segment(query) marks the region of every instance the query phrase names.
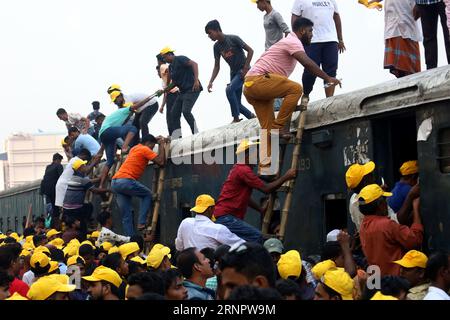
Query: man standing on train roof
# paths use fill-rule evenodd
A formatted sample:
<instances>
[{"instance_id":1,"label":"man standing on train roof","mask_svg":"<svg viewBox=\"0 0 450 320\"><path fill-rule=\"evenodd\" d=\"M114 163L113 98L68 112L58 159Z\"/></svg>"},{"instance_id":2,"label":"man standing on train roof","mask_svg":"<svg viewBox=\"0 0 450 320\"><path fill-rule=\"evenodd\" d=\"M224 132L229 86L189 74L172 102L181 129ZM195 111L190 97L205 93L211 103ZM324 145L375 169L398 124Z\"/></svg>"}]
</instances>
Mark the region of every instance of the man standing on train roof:
<instances>
[{"instance_id":1,"label":"man standing on train roof","mask_svg":"<svg viewBox=\"0 0 450 320\"><path fill-rule=\"evenodd\" d=\"M244 115L248 120L256 117L253 113L244 106L241 102L244 78L250 67L250 63L253 56L253 49L238 36L225 34L222 31L220 24L217 20L212 20L207 23L205 30L211 40L215 42L214 47L214 53L215 63L211 78L208 87L208 92L212 92L213 83L217 76L220 70L220 60L221 56L230 66L230 82L227 86L226 91L226 95L230 105L233 119L232 123L237 123L241 121L239 117L240 114ZM244 50L248 53L246 57Z\"/></svg>"},{"instance_id":2,"label":"man standing on train roof","mask_svg":"<svg viewBox=\"0 0 450 320\"><path fill-rule=\"evenodd\" d=\"M290 119L302 94L302 85L288 79L299 62L313 74L323 79L333 85L341 84L338 80L329 76L318 67L316 63L307 56L303 47L311 43L313 24L309 19L299 18L293 23L293 32L277 43L264 53L247 74L245 80L244 94L249 103L253 105L262 129L261 140L264 157L260 161L259 169L261 175L274 175L271 165L271 134L279 133L280 137L288 140L291 136L288 129L284 128ZM276 119L273 108L275 98L285 98Z\"/></svg>"},{"instance_id":3,"label":"man standing on train roof","mask_svg":"<svg viewBox=\"0 0 450 320\"><path fill-rule=\"evenodd\" d=\"M198 129L192 110L203 88L199 80L199 75L198 64L194 61L185 56L179 55L177 56L173 53L176 51L168 47L166 47L159 51L165 62L169 63L169 82L178 87L180 91L171 111L172 115L172 127L174 131L179 130L178 137L181 137L181 124L180 122L182 113L190 127L192 134L198 133Z\"/></svg>"},{"instance_id":4,"label":"man standing on train roof","mask_svg":"<svg viewBox=\"0 0 450 320\"><path fill-rule=\"evenodd\" d=\"M165 162L165 145L164 138L160 137L158 139L151 135L143 136L140 144L132 148L128 156L116 174L112 177L112 189L116 196L117 202L122 214L123 229L126 236L131 236L135 235L133 223L132 198L137 197L141 199L138 227L140 231L144 229L146 224L147 214L151 207L152 194L150 189L138 181L142 176L150 160L160 166L164 166ZM158 144L158 155L153 150L157 142Z\"/></svg>"},{"instance_id":5,"label":"man standing on train roof","mask_svg":"<svg viewBox=\"0 0 450 320\"><path fill-rule=\"evenodd\" d=\"M251 197L253 189L257 189L263 193L268 194L276 190L287 181L292 180L296 177L296 170L292 169L288 170L285 175L266 185L253 171L254 166L250 160L256 158L257 150L256 146L258 143L243 140L240 144L236 152L239 158L243 158L243 162L235 164L231 170L223 186L217 202L214 213L217 223L224 225L233 233L245 240L251 242L258 242L262 244L263 240L261 232L257 229L244 221L245 215L248 207L260 212L263 217L265 213L265 209L261 208Z\"/></svg>"}]
</instances>

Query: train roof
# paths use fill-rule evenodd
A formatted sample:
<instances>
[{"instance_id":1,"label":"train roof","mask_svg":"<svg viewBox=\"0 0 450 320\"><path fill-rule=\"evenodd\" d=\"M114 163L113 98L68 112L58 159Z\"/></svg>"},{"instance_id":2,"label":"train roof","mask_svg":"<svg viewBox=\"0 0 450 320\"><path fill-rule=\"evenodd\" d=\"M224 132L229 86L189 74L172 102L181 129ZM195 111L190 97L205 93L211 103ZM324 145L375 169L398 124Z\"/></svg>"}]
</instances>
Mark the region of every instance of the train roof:
<instances>
[{"instance_id":1,"label":"train roof","mask_svg":"<svg viewBox=\"0 0 450 320\"><path fill-rule=\"evenodd\" d=\"M310 103L306 123L306 129L312 129L350 120L412 107L422 104L448 99L450 95L450 66L446 66L414 74L403 78L397 79L359 90ZM259 138L259 131L260 127L257 119L252 119L202 132L193 136L175 140L171 143L171 157L183 157L202 152L206 152L225 147L233 146L244 138L255 139ZM300 112L295 112L292 118L291 129L295 129L295 124Z\"/></svg>"}]
</instances>

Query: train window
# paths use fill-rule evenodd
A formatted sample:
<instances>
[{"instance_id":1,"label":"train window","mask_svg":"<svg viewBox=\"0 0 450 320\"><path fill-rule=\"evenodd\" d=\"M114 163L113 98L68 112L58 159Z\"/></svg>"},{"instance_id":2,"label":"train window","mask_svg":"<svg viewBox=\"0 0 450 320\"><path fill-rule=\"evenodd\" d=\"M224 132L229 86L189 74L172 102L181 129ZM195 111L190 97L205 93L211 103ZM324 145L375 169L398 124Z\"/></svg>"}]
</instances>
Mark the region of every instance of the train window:
<instances>
[{"instance_id":1,"label":"train window","mask_svg":"<svg viewBox=\"0 0 450 320\"><path fill-rule=\"evenodd\" d=\"M441 172L444 173L450 173L450 127L448 127L440 130L438 136L438 144L439 154L438 159L440 167Z\"/></svg>"},{"instance_id":2,"label":"train window","mask_svg":"<svg viewBox=\"0 0 450 320\"><path fill-rule=\"evenodd\" d=\"M329 194L324 197L325 219L325 230L326 234L335 229L341 229L339 230L347 229L347 207L346 196L343 194Z\"/></svg>"}]
</instances>

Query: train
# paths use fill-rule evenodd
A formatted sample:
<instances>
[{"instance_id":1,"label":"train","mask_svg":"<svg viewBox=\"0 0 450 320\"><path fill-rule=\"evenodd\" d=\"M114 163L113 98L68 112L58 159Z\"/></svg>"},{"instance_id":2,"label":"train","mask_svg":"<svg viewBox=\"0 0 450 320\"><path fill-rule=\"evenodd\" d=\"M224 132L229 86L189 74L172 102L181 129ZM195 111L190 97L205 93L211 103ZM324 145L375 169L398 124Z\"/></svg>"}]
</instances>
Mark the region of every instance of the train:
<instances>
[{"instance_id":1,"label":"train","mask_svg":"<svg viewBox=\"0 0 450 320\"><path fill-rule=\"evenodd\" d=\"M286 248L300 250L301 254L312 255L320 253L328 232L334 229L346 229L353 233L354 227L348 212L350 194L345 182L345 173L350 165L373 160L376 164L376 174L380 185L382 180L391 187L400 179L399 168L403 162L418 159L420 170L421 213L425 229L424 252L440 249L450 250L450 65L400 78L367 88L309 103L299 162L300 166L289 213L284 241ZM190 209L194 206L196 197L201 194L209 194L217 200L223 184L233 164L235 149L243 138L258 139L260 127L256 118L175 140L171 143L169 160L165 168L164 190L160 196L160 208L158 232L160 242L173 245L180 222L191 215ZM4 232L8 229L21 230L21 224L31 204L35 215L45 211L38 181L31 184L0 193L0 229ZM150 163L141 179L144 184L156 191L154 178L158 169ZM261 214L249 208L246 217L247 222L261 228L262 220ZM286 171L292 160L293 145L287 145L281 171ZM112 209L116 230L121 231L120 212L114 203ZM292 116L291 129L295 131L299 111ZM255 190L252 197L257 200L266 196ZM95 213L100 209L99 200L95 200ZM279 192L279 203L283 203L285 195Z\"/></svg>"}]
</instances>

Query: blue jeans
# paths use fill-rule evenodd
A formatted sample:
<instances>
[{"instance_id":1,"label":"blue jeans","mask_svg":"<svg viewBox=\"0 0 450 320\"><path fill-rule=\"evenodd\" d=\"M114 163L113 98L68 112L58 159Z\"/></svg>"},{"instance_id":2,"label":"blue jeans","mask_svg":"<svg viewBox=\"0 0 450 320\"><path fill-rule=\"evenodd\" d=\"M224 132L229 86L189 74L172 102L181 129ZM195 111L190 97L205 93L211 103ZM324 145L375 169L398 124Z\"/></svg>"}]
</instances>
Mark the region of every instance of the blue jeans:
<instances>
[{"instance_id":1,"label":"blue jeans","mask_svg":"<svg viewBox=\"0 0 450 320\"><path fill-rule=\"evenodd\" d=\"M234 118L238 118L240 114L244 115L248 119L252 118L253 115L251 111L244 106L243 106L241 101L243 89L244 79L242 79L240 71L232 78L226 89L226 95L230 104L232 115Z\"/></svg>"},{"instance_id":2,"label":"blue jeans","mask_svg":"<svg viewBox=\"0 0 450 320\"><path fill-rule=\"evenodd\" d=\"M131 236L135 235L133 220L132 201L132 197L135 196L141 198L139 217L139 224L146 225L147 215L151 207L152 195L150 189L134 179L114 179L112 182L112 190L116 195L116 199L119 207L122 213L122 220L124 232L126 236Z\"/></svg>"},{"instance_id":3,"label":"blue jeans","mask_svg":"<svg viewBox=\"0 0 450 320\"><path fill-rule=\"evenodd\" d=\"M259 230L240 219L230 214L228 215L221 216L216 219L216 223L222 224L227 227L230 231L246 241L250 242L263 243L263 239L262 234Z\"/></svg>"},{"instance_id":4,"label":"blue jeans","mask_svg":"<svg viewBox=\"0 0 450 320\"><path fill-rule=\"evenodd\" d=\"M125 138L129 132L137 134L137 128L131 125L126 125L118 127L111 127L105 130L100 137L101 143L105 145L105 149L107 160L107 165L110 169L114 163L116 139L121 138L125 139Z\"/></svg>"}]
</instances>

